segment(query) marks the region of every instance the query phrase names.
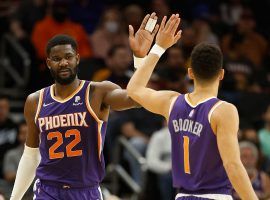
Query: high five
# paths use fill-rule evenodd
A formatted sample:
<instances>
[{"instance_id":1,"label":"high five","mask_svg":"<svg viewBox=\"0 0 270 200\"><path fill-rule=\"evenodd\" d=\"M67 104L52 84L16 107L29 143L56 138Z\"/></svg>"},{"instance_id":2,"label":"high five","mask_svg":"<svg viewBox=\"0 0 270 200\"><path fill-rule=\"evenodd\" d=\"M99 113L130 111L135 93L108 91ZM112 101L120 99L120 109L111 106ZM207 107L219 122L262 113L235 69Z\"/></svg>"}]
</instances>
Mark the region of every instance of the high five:
<instances>
[{"instance_id":1,"label":"high five","mask_svg":"<svg viewBox=\"0 0 270 200\"><path fill-rule=\"evenodd\" d=\"M222 54L219 48L214 45L203 43L196 46L193 50L191 56L191 68L188 69L188 75L194 82L194 92L183 95L173 91L156 91L146 87L152 73L159 59L164 52L181 38L181 31L177 31L180 21L179 14L173 14L167 22L166 16L163 19L156 37L156 43L153 47L148 55L143 62L142 66L137 69L130 81L127 88L128 95L151 112L162 115L167 119L172 141L172 164L173 186L179 189L180 193L176 195L176 200L189 199L232 199L232 185L242 199L257 199L250 182L247 174L241 162L239 154L239 147L237 137L239 122L237 110L234 105L220 100L217 98L219 83L225 74L222 68ZM130 43L135 56L137 56L132 41L134 37L132 28L130 26Z\"/></svg>"}]
</instances>

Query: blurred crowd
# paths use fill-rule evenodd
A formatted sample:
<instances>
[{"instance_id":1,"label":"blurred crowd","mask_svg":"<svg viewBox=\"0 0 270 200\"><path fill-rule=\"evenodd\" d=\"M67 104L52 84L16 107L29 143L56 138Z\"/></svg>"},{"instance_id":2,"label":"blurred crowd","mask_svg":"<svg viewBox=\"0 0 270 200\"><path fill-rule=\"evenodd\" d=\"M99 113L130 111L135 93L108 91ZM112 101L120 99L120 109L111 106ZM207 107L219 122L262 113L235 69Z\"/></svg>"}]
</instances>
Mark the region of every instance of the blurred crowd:
<instances>
[{"instance_id":1,"label":"blurred crowd","mask_svg":"<svg viewBox=\"0 0 270 200\"><path fill-rule=\"evenodd\" d=\"M128 25L131 24L137 30L145 14L155 11L160 20L163 16L178 12L181 16L182 37L178 43L167 51L157 66L148 86L155 89L169 89L184 93L193 91L193 85L187 76L187 69L190 65L190 54L194 46L201 42L208 42L220 45L224 55L225 79L221 82L219 97L235 104L238 108L240 116L240 124L239 137L242 160L247 170L254 187L261 199L270 196L270 58L269 52L270 32L269 21L267 17L270 6L270 0L208 0L204 1L186 0L153 0L149 1L137 0L99 0L1 0L0 5L0 40L8 35L22 47L31 59L29 80L26 85L20 87L26 95L52 83L52 79L45 63L46 56L45 49L47 41L56 34L64 33L73 36L78 42L81 61L79 68L79 78L96 81L109 80L125 88L134 70L132 63L132 53L128 45ZM142 156L146 158L148 169L147 173L142 173L139 162L128 152L122 152L121 161L130 173L135 182L143 188L140 199L173 199L174 191L171 186L170 139L166 123L161 117L154 115L143 109L135 109L122 112L112 112L109 120L104 153L106 157L107 165L114 162L113 150L117 143L118 136L124 136L129 142ZM16 171L23 149L27 129L24 121L14 121L10 116L9 95L1 95L0 101L0 193L9 194L16 175ZM19 71L24 61L8 45L5 49L7 59ZM5 83L0 82L2 88L13 88L14 84L7 75ZM122 189L117 195L128 193ZM3 49L0 50L0 58L2 58Z\"/></svg>"}]
</instances>

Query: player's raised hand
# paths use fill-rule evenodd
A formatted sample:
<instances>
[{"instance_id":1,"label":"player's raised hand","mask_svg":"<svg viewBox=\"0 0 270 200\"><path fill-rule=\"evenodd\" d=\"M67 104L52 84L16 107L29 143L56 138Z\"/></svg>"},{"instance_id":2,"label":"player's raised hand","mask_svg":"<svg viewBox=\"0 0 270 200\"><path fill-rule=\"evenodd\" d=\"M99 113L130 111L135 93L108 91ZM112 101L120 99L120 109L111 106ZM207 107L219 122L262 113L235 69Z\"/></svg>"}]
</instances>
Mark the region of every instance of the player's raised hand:
<instances>
[{"instance_id":1,"label":"player's raised hand","mask_svg":"<svg viewBox=\"0 0 270 200\"><path fill-rule=\"evenodd\" d=\"M156 39L156 44L165 49L169 48L170 47L176 43L181 37L182 30L180 30L177 32L176 32L180 23L181 19L180 20L179 14L172 14L169 20L166 23L167 17L163 17Z\"/></svg>"},{"instance_id":2,"label":"player's raised hand","mask_svg":"<svg viewBox=\"0 0 270 200\"><path fill-rule=\"evenodd\" d=\"M155 36L158 30L159 26L160 25L156 24L153 31L151 32L148 30L146 30L146 25L149 19L157 20L156 12L155 14L154 11L151 15L149 14L146 15L142 22L140 27L134 37L134 29L130 24L129 27L129 43L131 48L133 52L136 57L145 57L150 49Z\"/></svg>"}]
</instances>

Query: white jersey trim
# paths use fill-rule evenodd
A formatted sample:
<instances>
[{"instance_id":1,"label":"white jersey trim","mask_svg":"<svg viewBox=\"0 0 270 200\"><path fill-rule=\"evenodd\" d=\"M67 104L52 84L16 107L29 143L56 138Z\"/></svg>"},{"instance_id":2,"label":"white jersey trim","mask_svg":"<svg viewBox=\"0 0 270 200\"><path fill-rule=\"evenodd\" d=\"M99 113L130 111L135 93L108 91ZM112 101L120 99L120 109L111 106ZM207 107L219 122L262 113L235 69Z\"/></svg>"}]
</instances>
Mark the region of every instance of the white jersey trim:
<instances>
[{"instance_id":1,"label":"white jersey trim","mask_svg":"<svg viewBox=\"0 0 270 200\"><path fill-rule=\"evenodd\" d=\"M211 99L216 98L218 97L213 96L199 102L195 105L191 105L193 104L189 101L187 95L188 97L188 93L184 95L184 98L188 105L192 107L193 108L195 108L199 105L206 102Z\"/></svg>"},{"instance_id":2,"label":"white jersey trim","mask_svg":"<svg viewBox=\"0 0 270 200\"><path fill-rule=\"evenodd\" d=\"M181 94L177 96L172 99L169 109L169 116L170 116L172 109L176 101Z\"/></svg>"},{"instance_id":3,"label":"white jersey trim","mask_svg":"<svg viewBox=\"0 0 270 200\"><path fill-rule=\"evenodd\" d=\"M225 101L218 101L211 109L208 114L208 118L209 124L211 119L212 114L216 108L224 102Z\"/></svg>"},{"instance_id":4,"label":"white jersey trim","mask_svg":"<svg viewBox=\"0 0 270 200\"><path fill-rule=\"evenodd\" d=\"M232 196L231 195L219 194L200 194L202 195L194 194L190 194L178 193L175 198L175 200L177 200L177 198L184 197L188 197L192 196L201 198L205 198L217 200L233 200Z\"/></svg>"},{"instance_id":5,"label":"white jersey trim","mask_svg":"<svg viewBox=\"0 0 270 200\"><path fill-rule=\"evenodd\" d=\"M36 125L37 124L37 120L39 116L43 101L43 99L44 89L41 89L40 92L39 97L38 104L34 120L35 120Z\"/></svg>"}]
</instances>

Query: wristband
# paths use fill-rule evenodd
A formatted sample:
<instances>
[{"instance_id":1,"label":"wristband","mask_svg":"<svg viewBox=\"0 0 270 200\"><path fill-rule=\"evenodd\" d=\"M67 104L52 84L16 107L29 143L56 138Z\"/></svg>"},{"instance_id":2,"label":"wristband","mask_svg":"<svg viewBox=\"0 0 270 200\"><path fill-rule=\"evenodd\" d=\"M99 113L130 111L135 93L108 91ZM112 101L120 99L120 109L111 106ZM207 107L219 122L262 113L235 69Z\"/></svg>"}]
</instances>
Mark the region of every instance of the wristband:
<instances>
[{"instance_id":1,"label":"wristband","mask_svg":"<svg viewBox=\"0 0 270 200\"><path fill-rule=\"evenodd\" d=\"M133 54L134 62L134 68L137 69L142 66L143 63L145 59L145 57L141 58L137 57L134 55Z\"/></svg>"},{"instance_id":2,"label":"wristband","mask_svg":"<svg viewBox=\"0 0 270 200\"><path fill-rule=\"evenodd\" d=\"M155 44L150 51L150 53L155 54L159 57L161 57L163 53L164 53L166 49L165 49L161 47L157 44Z\"/></svg>"}]
</instances>

